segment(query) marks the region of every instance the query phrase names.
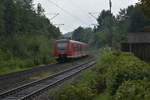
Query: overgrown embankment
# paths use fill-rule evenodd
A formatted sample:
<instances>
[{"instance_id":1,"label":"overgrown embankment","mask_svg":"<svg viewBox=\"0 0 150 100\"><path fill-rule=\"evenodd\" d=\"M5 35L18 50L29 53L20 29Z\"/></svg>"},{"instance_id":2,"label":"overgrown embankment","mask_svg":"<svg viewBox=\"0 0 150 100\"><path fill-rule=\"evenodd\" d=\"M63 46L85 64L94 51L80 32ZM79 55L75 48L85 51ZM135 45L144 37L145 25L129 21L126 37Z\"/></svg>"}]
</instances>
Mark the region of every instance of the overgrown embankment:
<instances>
[{"instance_id":1,"label":"overgrown embankment","mask_svg":"<svg viewBox=\"0 0 150 100\"><path fill-rule=\"evenodd\" d=\"M61 34L60 29L51 24L51 23L48 18L44 15L44 10L40 4L39 3L36 9L35 7L32 0L0 0L0 75L3 74L16 71L27 69L37 65L46 64L50 63L54 61L53 57L53 46L54 40L61 36Z\"/></svg>"},{"instance_id":2,"label":"overgrown embankment","mask_svg":"<svg viewBox=\"0 0 150 100\"><path fill-rule=\"evenodd\" d=\"M98 61L96 66L96 70L92 71L85 72L82 76L81 74L81 79L78 81L76 85L70 85L58 90L57 89L53 91L50 92L50 100L149 100L150 96L150 68L149 64L146 63L133 55L134 54L129 53L112 51L104 51L101 55L100 59Z\"/></svg>"}]
</instances>

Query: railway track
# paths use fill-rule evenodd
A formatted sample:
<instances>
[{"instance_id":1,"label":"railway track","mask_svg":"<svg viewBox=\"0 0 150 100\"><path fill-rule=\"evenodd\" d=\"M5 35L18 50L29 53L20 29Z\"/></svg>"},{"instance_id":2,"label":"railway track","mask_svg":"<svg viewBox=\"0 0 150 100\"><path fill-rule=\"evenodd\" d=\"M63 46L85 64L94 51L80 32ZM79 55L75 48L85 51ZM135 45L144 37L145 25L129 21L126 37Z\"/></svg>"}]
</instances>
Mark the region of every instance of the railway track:
<instances>
[{"instance_id":1,"label":"railway track","mask_svg":"<svg viewBox=\"0 0 150 100\"><path fill-rule=\"evenodd\" d=\"M0 93L1 93L8 90L12 89L25 84L32 82L36 80L42 79L42 77L40 76L44 75L43 78L49 76L50 74L54 74L66 69L73 67L76 65L80 65L78 64L83 63L89 60L95 56L89 56L89 57L78 59L74 61L63 63L59 63L42 66L36 67L35 68L23 71L11 73L6 75L0 75ZM36 77L39 77L39 79L37 78ZM36 79L34 79L35 76ZM32 78L33 77L33 80Z\"/></svg>"},{"instance_id":2,"label":"railway track","mask_svg":"<svg viewBox=\"0 0 150 100\"><path fill-rule=\"evenodd\" d=\"M37 81L32 82L16 88L5 92L0 94L0 100L29 100L27 99L31 100L37 95L44 92L45 91L46 91L60 83L72 77L73 76L77 75L78 73L94 65L95 63L95 61L93 60L87 63L77 66L62 72L58 73L47 78L42 79Z\"/></svg>"}]
</instances>

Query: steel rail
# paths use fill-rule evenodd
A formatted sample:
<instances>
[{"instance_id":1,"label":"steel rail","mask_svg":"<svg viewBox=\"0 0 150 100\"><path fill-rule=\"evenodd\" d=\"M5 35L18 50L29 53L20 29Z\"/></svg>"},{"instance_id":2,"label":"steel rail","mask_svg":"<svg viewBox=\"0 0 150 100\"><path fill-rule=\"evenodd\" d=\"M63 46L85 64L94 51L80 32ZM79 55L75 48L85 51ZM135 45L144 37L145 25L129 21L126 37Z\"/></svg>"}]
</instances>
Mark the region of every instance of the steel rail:
<instances>
[{"instance_id":1,"label":"steel rail","mask_svg":"<svg viewBox=\"0 0 150 100\"><path fill-rule=\"evenodd\" d=\"M49 77L39 80L32 82L16 88L5 92L0 94L0 100L25 100L33 97L38 94L47 90L53 87L59 83L66 80L67 79L77 74L83 70L84 70L94 65L95 63L94 59L93 61L92 59L89 64L89 62L75 67L69 69L62 72L60 72Z\"/></svg>"}]
</instances>

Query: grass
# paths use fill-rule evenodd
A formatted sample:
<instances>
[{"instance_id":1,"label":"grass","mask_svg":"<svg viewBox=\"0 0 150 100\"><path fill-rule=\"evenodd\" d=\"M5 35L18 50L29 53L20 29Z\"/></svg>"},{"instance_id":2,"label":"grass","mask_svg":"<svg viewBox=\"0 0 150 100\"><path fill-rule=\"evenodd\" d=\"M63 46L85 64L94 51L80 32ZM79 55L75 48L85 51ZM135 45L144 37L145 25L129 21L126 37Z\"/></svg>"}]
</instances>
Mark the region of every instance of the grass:
<instances>
[{"instance_id":1,"label":"grass","mask_svg":"<svg viewBox=\"0 0 150 100\"><path fill-rule=\"evenodd\" d=\"M32 69L30 68L23 68L17 67L13 69L11 69L6 67L1 69L0 70L0 75L3 75L11 73L16 72L27 70Z\"/></svg>"},{"instance_id":2,"label":"grass","mask_svg":"<svg viewBox=\"0 0 150 100\"><path fill-rule=\"evenodd\" d=\"M32 80L37 80L41 79L46 78L46 77L51 75L55 73L53 72L45 72L47 73L43 73L37 76L30 77L29 79Z\"/></svg>"},{"instance_id":3,"label":"grass","mask_svg":"<svg viewBox=\"0 0 150 100\"><path fill-rule=\"evenodd\" d=\"M32 60L28 60L14 59L10 59L12 60L4 61L0 61L0 75L3 75L15 72L27 70L37 67L41 67L40 66L45 64L41 63L40 63L36 65L37 64L34 64ZM57 62L53 59L49 59L49 64L52 63Z\"/></svg>"},{"instance_id":4,"label":"grass","mask_svg":"<svg viewBox=\"0 0 150 100\"><path fill-rule=\"evenodd\" d=\"M37 80L45 78L56 73L64 71L67 69L71 68L71 67L85 63L87 61L85 59L81 59L81 60L73 62L72 65L73 66L67 65L62 67L61 65L61 67L57 67L51 68L52 69L45 72L43 72L36 76L29 77L29 80ZM85 61L84 62L84 60L85 60Z\"/></svg>"}]
</instances>

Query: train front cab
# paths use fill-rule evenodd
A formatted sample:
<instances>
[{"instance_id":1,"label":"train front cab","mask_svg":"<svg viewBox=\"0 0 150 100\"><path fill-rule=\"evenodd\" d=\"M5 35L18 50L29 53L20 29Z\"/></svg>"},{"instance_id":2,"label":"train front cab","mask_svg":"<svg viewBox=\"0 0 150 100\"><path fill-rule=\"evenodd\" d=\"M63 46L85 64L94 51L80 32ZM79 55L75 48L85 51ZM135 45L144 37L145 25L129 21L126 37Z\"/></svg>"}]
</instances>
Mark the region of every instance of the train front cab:
<instances>
[{"instance_id":1,"label":"train front cab","mask_svg":"<svg viewBox=\"0 0 150 100\"><path fill-rule=\"evenodd\" d=\"M54 52L55 57L58 62L65 62L67 59L67 54L69 45L69 41L65 40L58 40L57 42L56 40L55 47L55 54Z\"/></svg>"}]
</instances>

